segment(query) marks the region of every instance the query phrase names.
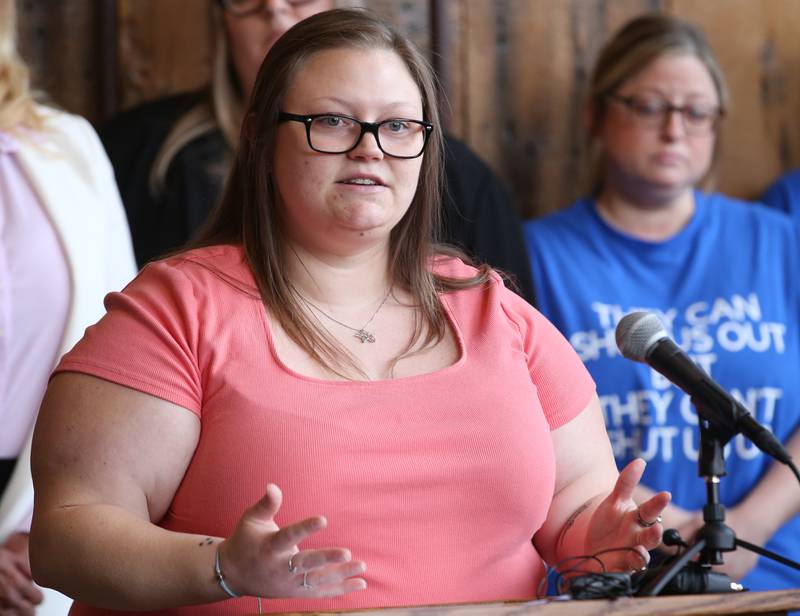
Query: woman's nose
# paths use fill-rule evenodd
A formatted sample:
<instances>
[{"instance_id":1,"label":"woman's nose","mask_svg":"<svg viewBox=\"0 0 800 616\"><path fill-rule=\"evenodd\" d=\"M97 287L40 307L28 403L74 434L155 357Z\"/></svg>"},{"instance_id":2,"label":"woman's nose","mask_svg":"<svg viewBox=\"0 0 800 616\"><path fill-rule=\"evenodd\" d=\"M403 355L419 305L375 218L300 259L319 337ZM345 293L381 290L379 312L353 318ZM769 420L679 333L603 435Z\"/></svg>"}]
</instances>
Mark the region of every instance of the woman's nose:
<instances>
[{"instance_id":1,"label":"woman's nose","mask_svg":"<svg viewBox=\"0 0 800 616\"><path fill-rule=\"evenodd\" d=\"M378 144L377 135L371 132L365 131L354 149L347 153L355 158L364 158L379 159L384 157L384 154Z\"/></svg>"}]
</instances>

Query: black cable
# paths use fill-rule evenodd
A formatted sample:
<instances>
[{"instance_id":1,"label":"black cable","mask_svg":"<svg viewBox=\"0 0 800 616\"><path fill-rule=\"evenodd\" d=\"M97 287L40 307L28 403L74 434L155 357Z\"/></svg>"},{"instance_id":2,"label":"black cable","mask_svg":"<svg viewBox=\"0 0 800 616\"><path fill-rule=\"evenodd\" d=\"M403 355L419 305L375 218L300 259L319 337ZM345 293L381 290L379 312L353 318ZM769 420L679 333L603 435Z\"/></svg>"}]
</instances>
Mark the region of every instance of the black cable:
<instances>
[{"instance_id":1,"label":"black cable","mask_svg":"<svg viewBox=\"0 0 800 616\"><path fill-rule=\"evenodd\" d=\"M631 577L629 573L591 573L571 579L569 585L570 594L573 599L582 600L611 599L624 596L632 596Z\"/></svg>"},{"instance_id":2,"label":"black cable","mask_svg":"<svg viewBox=\"0 0 800 616\"><path fill-rule=\"evenodd\" d=\"M608 572L604 562L598 557L604 554L622 551L631 551L640 555L638 551L631 547L622 547L603 550L592 555L582 555L565 558L554 566L548 568L537 588L537 598L542 598L542 590L550 579L551 575L555 574L554 584L557 592L565 595L567 590L573 599L609 599L624 596L632 596L634 591L631 586L631 577L628 573ZM602 571L599 572L586 569L586 564L592 561L597 563ZM564 569L564 564L575 562L573 566Z\"/></svg>"},{"instance_id":3,"label":"black cable","mask_svg":"<svg viewBox=\"0 0 800 616\"><path fill-rule=\"evenodd\" d=\"M795 476L798 480L800 483L800 472L797 467L793 460L790 459L788 463L787 464L790 468Z\"/></svg>"},{"instance_id":4,"label":"black cable","mask_svg":"<svg viewBox=\"0 0 800 616\"><path fill-rule=\"evenodd\" d=\"M563 559L553 566L548 566L545 574L538 584L536 596L538 600L546 597L546 590L547 582L554 573L555 577L554 583L559 593L562 594L561 587L565 576L569 573L580 570L573 568L562 571L558 568L568 562L577 560L582 563L588 560L595 560L600 567L605 571L605 565L600 559L590 555L579 555ZM590 571L585 572L590 574Z\"/></svg>"}]
</instances>

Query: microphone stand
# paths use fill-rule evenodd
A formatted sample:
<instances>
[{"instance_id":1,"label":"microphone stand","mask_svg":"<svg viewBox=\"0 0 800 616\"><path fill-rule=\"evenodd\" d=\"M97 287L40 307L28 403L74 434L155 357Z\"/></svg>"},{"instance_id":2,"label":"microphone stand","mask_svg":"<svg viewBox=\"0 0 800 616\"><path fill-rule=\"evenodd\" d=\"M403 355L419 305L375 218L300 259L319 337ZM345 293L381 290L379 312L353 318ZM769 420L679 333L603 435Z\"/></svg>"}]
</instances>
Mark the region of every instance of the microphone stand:
<instances>
[{"instance_id":1,"label":"microphone stand","mask_svg":"<svg viewBox=\"0 0 800 616\"><path fill-rule=\"evenodd\" d=\"M800 570L800 564L751 543L737 539L733 530L725 524L724 508L719 499L720 478L726 475L723 450L725 445L736 433L733 429L719 425L705 418L715 416L693 397L691 402L697 407L700 429L700 447L698 463L698 474L706 480L706 503L703 509L704 524L697 533L694 544L684 552L668 559L657 569L646 571L638 580L640 586L635 596L656 596L664 590L664 594L694 594L731 592L744 590L741 585L734 583L726 574L712 571L711 566L724 564L722 554L740 547L770 558L782 564ZM699 553L698 562L689 562Z\"/></svg>"}]
</instances>

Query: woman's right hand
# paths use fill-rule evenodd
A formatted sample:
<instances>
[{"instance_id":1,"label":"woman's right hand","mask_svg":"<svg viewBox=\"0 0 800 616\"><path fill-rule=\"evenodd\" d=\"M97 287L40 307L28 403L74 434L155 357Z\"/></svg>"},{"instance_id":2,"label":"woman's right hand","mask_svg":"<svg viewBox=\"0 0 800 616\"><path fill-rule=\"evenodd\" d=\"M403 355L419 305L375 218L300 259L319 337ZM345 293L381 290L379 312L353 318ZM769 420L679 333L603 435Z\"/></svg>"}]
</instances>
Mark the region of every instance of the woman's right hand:
<instances>
[{"instance_id":1,"label":"woman's right hand","mask_svg":"<svg viewBox=\"0 0 800 616\"><path fill-rule=\"evenodd\" d=\"M327 522L323 516L312 517L282 528L275 523L274 519L282 504L282 494L277 485L269 484L263 497L243 514L232 535L219 545L220 567L229 588L236 594L274 598L298 597L305 598L333 597L367 588L366 580L359 576L365 572L367 566L361 561L354 561L347 548L334 548L299 550L297 545L307 538L325 528Z\"/></svg>"}]
</instances>

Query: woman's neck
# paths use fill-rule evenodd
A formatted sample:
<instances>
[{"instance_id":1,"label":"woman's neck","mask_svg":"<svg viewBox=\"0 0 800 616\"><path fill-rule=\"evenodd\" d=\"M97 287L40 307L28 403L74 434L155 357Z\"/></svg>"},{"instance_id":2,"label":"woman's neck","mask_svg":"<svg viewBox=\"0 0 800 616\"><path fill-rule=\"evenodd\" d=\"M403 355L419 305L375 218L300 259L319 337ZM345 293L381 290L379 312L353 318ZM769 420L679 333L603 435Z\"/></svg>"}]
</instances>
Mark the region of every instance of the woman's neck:
<instances>
[{"instance_id":1,"label":"woman's neck","mask_svg":"<svg viewBox=\"0 0 800 616\"><path fill-rule=\"evenodd\" d=\"M289 244L286 254L288 279L298 292L308 299L332 306L350 306L368 302L376 297L385 295L391 283L388 274L388 255L385 249L376 247L355 255L343 256L319 255L308 251L296 245Z\"/></svg>"},{"instance_id":2,"label":"woman's neck","mask_svg":"<svg viewBox=\"0 0 800 616\"><path fill-rule=\"evenodd\" d=\"M611 225L629 235L648 241L663 241L675 235L687 225L695 213L694 190L687 189L678 194L663 198L655 198L651 195L643 195L623 192L607 186L597 198L597 209L600 216Z\"/></svg>"}]
</instances>

